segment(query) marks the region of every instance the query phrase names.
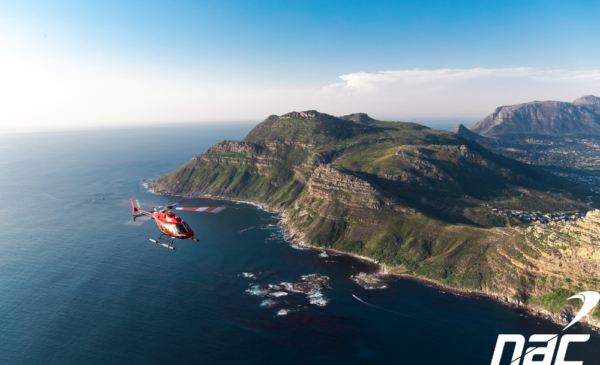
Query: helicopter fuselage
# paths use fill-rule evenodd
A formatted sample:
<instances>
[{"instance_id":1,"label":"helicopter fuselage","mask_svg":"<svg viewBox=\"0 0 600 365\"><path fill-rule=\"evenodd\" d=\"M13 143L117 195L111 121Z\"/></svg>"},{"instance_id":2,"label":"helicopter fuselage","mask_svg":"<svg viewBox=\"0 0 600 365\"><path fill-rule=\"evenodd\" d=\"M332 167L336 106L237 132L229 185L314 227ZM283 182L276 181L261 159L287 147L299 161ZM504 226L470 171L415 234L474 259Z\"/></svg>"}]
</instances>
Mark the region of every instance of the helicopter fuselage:
<instances>
[{"instance_id":1,"label":"helicopter fuselage","mask_svg":"<svg viewBox=\"0 0 600 365\"><path fill-rule=\"evenodd\" d=\"M159 211L149 212L142 210L138 208L134 208L134 214L138 214L143 215L155 220L156 223L161 232L169 236L176 237L174 238L188 239L193 237L194 233L188 223L175 215L172 210L172 206L166 206L165 209Z\"/></svg>"}]
</instances>

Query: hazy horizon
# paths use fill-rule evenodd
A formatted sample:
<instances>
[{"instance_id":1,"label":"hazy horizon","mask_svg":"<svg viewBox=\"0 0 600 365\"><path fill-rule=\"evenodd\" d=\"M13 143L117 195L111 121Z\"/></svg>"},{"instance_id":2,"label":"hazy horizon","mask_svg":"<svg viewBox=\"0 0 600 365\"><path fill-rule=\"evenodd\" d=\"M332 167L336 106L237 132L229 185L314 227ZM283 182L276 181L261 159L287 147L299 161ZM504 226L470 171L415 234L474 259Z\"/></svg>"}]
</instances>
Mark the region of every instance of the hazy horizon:
<instances>
[{"instance_id":1,"label":"hazy horizon","mask_svg":"<svg viewBox=\"0 0 600 365\"><path fill-rule=\"evenodd\" d=\"M73 127L69 128L54 130L31 130L20 131L0 130L0 135L23 134L41 133L39 134L68 133L102 131L129 130L163 128L173 128L196 127L204 125L208 127L213 127L217 125L232 127L237 127L254 126L262 122L263 120L242 120L212 121L186 122L169 122L146 125L128 125L116 126L112 125L106 126L95 125L78 129ZM423 125L433 129L452 131L460 124L469 127L484 118L475 118L445 117L435 118L423 117L401 118L387 118L373 118L382 121L405 122L411 122ZM335 115L337 116L348 115L346 114Z\"/></svg>"},{"instance_id":2,"label":"hazy horizon","mask_svg":"<svg viewBox=\"0 0 600 365\"><path fill-rule=\"evenodd\" d=\"M575 0L567 5L539 1L490 3L425 1L419 3L404 1L288 2L266 1L249 3L237 0L196 2L131 1L92 3L35 0L0 4L0 133L114 128L189 122L261 120L272 114L313 109L336 116L364 111L376 118L483 118L499 106L539 100L571 101L586 94L600 95L600 48L594 46L600 25L595 19L600 3Z\"/></svg>"}]
</instances>

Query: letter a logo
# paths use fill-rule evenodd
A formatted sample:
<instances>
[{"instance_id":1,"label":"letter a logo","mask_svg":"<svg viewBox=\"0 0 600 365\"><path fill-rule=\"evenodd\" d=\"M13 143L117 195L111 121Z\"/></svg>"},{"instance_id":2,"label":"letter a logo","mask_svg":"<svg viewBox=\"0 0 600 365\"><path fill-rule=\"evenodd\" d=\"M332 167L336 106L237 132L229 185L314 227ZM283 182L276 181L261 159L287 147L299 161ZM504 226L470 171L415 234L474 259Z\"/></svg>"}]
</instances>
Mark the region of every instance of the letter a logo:
<instances>
[{"instance_id":1,"label":"letter a logo","mask_svg":"<svg viewBox=\"0 0 600 365\"><path fill-rule=\"evenodd\" d=\"M563 331L570 327L582 318L596 306L600 299L600 294L594 291L586 291L573 296L566 300L577 299L581 299L583 302L583 306L572 321L563 329Z\"/></svg>"}]
</instances>

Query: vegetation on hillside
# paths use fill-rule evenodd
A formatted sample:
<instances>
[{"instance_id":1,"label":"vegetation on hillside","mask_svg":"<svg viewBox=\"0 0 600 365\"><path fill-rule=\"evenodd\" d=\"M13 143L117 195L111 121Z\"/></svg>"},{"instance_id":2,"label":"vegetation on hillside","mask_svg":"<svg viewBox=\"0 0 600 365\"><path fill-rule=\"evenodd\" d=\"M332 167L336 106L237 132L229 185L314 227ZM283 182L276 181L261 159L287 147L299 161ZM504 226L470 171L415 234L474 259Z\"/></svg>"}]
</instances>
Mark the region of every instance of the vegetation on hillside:
<instances>
[{"instance_id":1,"label":"vegetation on hillside","mask_svg":"<svg viewBox=\"0 0 600 365\"><path fill-rule=\"evenodd\" d=\"M586 212L590 207L580 201L590 194L563 178L536 167L494 153L470 139L450 132L435 130L414 123L378 122L361 113L338 118L313 111L268 117L240 142L225 141L212 147L177 170L151 183L156 191L175 194L198 192L226 197L255 200L285 211L290 231L311 244L367 256L383 262L394 272L405 272L437 280L451 286L497 292L552 308L564 295L556 296L556 290L570 290L574 288L561 273L540 275L529 268L531 261L547 255L546 249L533 246L520 231L510 228L524 224L514 219L491 212L486 204L506 209L551 212L576 211ZM597 282L587 282L589 288L597 288Z\"/></svg>"}]
</instances>

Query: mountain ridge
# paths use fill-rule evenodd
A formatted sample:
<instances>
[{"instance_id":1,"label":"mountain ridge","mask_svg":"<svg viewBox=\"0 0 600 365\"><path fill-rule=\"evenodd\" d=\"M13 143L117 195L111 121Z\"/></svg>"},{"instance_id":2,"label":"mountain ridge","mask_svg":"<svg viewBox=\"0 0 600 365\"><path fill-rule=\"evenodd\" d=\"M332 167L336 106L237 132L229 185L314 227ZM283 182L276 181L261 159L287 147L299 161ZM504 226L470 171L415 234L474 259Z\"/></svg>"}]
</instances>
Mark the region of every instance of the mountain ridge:
<instances>
[{"instance_id":1,"label":"mountain ridge","mask_svg":"<svg viewBox=\"0 0 600 365\"><path fill-rule=\"evenodd\" d=\"M591 266L580 277L552 266L553 273L536 271L536 265L550 265L547 259L560 254L554 245L543 244L522 227L523 223L510 215L495 213L490 206L505 210L586 212L590 208L579 200L589 193L577 189L568 181L535 167L493 153L472 139L456 133L431 129L414 123L376 121L365 114L352 114L344 119L313 111L305 111L269 117L250 131L242 141L224 141L216 144L175 171L149 183L156 193L179 194L202 192L202 196L256 201L282 213L289 240L310 245L368 257L385 264L390 272L427 278L455 288L484 291L523 302L558 292L593 277L592 288L600 288L600 271ZM564 256L564 267L575 267L593 247L579 250L577 241L565 238L561 245L580 253Z\"/></svg>"},{"instance_id":2,"label":"mountain ridge","mask_svg":"<svg viewBox=\"0 0 600 365\"><path fill-rule=\"evenodd\" d=\"M468 129L473 132L485 137L501 137L502 135L527 134L554 135L589 134L600 134L600 99L592 95L587 95L577 99L572 103L557 101L537 101L507 106L498 107L489 115Z\"/></svg>"}]
</instances>

